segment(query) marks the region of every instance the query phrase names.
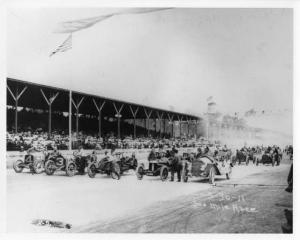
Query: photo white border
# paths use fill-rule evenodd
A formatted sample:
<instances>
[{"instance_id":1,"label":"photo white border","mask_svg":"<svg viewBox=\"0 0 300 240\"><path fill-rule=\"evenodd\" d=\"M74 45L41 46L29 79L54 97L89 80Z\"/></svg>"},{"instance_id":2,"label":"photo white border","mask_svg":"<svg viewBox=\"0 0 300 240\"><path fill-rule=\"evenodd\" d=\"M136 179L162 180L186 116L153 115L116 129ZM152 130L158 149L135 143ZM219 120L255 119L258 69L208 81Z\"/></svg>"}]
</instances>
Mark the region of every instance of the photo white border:
<instances>
[{"instance_id":1,"label":"photo white border","mask_svg":"<svg viewBox=\"0 0 300 240\"><path fill-rule=\"evenodd\" d=\"M157 1L139 0L141 1L133 0L104 0L87 0L83 1L77 0L9 0L0 2L0 27L1 31L0 46L0 73L1 79L0 84L1 102L0 115L3 118L1 122L0 155L2 160L0 162L0 239L92 239L119 239L123 238L134 239L192 239L244 239L300 239L298 226L300 226L299 215L299 190L295 186L299 186L299 176L297 175L299 167L299 162L294 161L294 191L293 195L294 229L294 234L35 234L7 234L5 222L6 216L5 212L6 196L6 141L5 141L6 127L6 50L5 46L6 42L6 8L15 7L25 8L54 7L68 8L73 7L113 7L117 8L122 7L177 7L188 8L192 7L201 8L294 8L294 100L294 118L294 159L299 156L299 135L300 131L299 126L300 119L299 106L300 91L298 81L299 77L300 59L299 55L300 29L300 2L296 0L277 1L272 0L258 1L234 0L236 1L218 0L200 0L196 1L186 0L177 1L163 0Z\"/></svg>"}]
</instances>

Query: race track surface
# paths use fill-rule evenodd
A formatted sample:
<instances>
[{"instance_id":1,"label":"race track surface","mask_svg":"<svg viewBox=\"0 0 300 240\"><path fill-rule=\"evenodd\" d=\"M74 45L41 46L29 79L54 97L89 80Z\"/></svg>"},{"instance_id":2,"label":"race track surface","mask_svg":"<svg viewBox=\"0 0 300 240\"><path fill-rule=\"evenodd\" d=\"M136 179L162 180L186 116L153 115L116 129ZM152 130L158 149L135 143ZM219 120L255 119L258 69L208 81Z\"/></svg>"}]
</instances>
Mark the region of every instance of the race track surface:
<instances>
[{"instance_id":1,"label":"race track surface","mask_svg":"<svg viewBox=\"0 0 300 240\"><path fill-rule=\"evenodd\" d=\"M146 177L139 182L133 172L129 172L118 181L103 175L97 175L94 179L84 176L66 177L63 172L50 176L44 174L34 175L25 172L17 174L12 170L7 170L7 232L79 232L118 233L270 233L281 233L281 224L285 222L283 209L292 207L292 194L283 191L287 184L286 180L290 166L289 161L279 166L265 166L243 165L234 167L232 179L227 181L223 176L217 179L216 186L212 186L204 179L191 178L188 183L168 182L162 182L156 177ZM32 221L37 219L49 219L55 221L61 221L72 225L72 229L63 229L46 226L33 226Z\"/></svg>"}]
</instances>

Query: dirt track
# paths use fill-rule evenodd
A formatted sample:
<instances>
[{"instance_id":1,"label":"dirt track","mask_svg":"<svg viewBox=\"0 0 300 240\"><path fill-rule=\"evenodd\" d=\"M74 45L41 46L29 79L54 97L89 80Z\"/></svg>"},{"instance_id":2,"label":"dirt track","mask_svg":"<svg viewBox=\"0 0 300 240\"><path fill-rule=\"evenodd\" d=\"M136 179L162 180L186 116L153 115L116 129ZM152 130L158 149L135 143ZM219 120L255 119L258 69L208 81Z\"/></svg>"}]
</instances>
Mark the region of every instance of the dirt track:
<instances>
[{"instance_id":1,"label":"dirt track","mask_svg":"<svg viewBox=\"0 0 300 240\"><path fill-rule=\"evenodd\" d=\"M94 179L90 179L86 176L65 177L63 173L56 176L32 175L27 173L17 174L8 170L7 215L7 231L12 232L101 232L109 233L126 232L134 233L139 232L172 233L236 233L277 233L281 232L280 226L284 219L284 208L292 208L292 195L284 191L290 164L283 164L278 167L264 166L255 166L251 165L234 167L233 177L229 182L223 178L218 179L216 188L211 186L205 180L193 179L187 183L167 182L161 182L158 178L148 177L139 182L132 173L125 175L119 182L104 176L99 176ZM62 230L54 228L35 226L31 224L32 219L43 218L66 222L72 224L72 230ZM234 186L226 184L250 184ZM257 186L252 184L264 184L269 186Z\"/></svg>"}]
</instances>

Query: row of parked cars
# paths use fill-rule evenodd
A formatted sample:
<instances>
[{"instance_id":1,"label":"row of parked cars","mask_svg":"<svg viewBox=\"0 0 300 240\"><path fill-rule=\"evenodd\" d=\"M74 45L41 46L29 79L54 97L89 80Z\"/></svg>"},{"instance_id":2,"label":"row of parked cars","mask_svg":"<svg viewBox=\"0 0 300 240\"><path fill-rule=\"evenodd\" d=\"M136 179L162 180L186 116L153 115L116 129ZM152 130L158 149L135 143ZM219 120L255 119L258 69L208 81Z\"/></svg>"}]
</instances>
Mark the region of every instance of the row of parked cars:
<instances>
[{"instance_id":1,"label":"row of parked cars","mask_svg":"<svg viewBox=\"0 0 300 240\"><path fill-rule=\"evenodd\" d=\"M264 148L254 147L252 148L244 148L236 150L236 154L232 156L232 160L233 164L239 164L245 163L247 166L251 162L257 166L261 164L266 165L264 164L269 164L273 166L279 166L282 159L283 154L279 147L270 147Z\"/></svg>"},{"instance_id":2,"label":"row of parked cars","mask_svg":"<svg viewBox=\"0 0 300 240\"><path fill-rule=\"evenodd\" d=\"M251 160L255 165L266 164L279 165L283 154L273 151L265 151L252 149L245 149L239 150L233 155L231 150L220 150L213 153L199 151L195 152L183 152L180 154L174 154L173 150L159 151L154 152L152 158L147 161L138 161L134 153L130 156L126 156L122 153L115 153L113 157L108 155L100 155L95 151L86 156L81 155L78 151L74 152L72 157L68 158L64 157L59 151L54 151L50 152L44 151L28 150L24 157L24 160L18 159L13 166L15 172L20 173L25 169L29 169L31 173L40 173L44 172L48 175L52 175L58 171L64 171L68 177L77 174L83 174L87 173L89 177L93 178L98 174L105 174L115 179L120 179L122 174L127 171L133 169L136 173L137 179L142 180L144 176L159 176L162 181L166 181L171 173L171 179L175 172L183 182L187 182L190 177L207 177L210 183L214 183L216 175L223 175L226 179L230 179L232 173L232 169L235 164L240 164L245 162L247 166Z\"/></svg>"},{"instance_id":3,"label":"row of parked cars","mask_svg":"<svg viewBox=\"0 0 300 240\"><path fill-rule=\"evenodd\" d=\"M110 176L115 179L120 179L122 173L131 169L136 169L137 164L137 160L133 153L131 157L125 156L121 153L117 153L115 158L112 161L108 155L100 159L98 154L94 151L91 155L83 156L76 150L71 158L67 158L62 155L59 151L47 152L49 151L37 151L33 149L26 152L23 160L20 159L14 162L13 167L16 173L20 173L25 169L29 169L31 173L39 174L45 171L46 175L52 175L58 171L64 171L67 176L74 176L75 174L79 174L83 175L87 172L92 179L98 173L102 174L106 174Z\"/></svg>"},{"instance_id":4,"label":"row of parked cars","mask_svg":"<svg viewBox=\"0 0 300 240\"><path fill-rule=\"evenodd\" d=\"M214 183L215 175L225 175L229 180L232 170L232 165L229 157L224 157L220 158L207 155L201 155L191 152L185 152L181 154L172 155L171 151L161 152L155 152L155 157L148 161L138 161L134 153L130 156L126 156L122 153L115 153L113 157L106 155L101 157L96 151L86 156L81 156L76 150L71 158L66 158L58 151L49 152L45 151L37 151L33 149L27 151L23 160L20 159L14 162L13 167L16 173L20 173L25 169L29 169L31 173L39 174L44 172L48 175L52 175L58 171L64 171L68 177L77 174L83 174L87 173L89 177L93 178L97 174L105 174L115 179L119 179L123 173L131 169L136 172L137 179L142 180L144 175L151 176L159 176L162 181L168 180L170 173L174 172L178 173L183 181L187 182L189 177L209 177L209 182Z\"/></svg>"}]
</instances>

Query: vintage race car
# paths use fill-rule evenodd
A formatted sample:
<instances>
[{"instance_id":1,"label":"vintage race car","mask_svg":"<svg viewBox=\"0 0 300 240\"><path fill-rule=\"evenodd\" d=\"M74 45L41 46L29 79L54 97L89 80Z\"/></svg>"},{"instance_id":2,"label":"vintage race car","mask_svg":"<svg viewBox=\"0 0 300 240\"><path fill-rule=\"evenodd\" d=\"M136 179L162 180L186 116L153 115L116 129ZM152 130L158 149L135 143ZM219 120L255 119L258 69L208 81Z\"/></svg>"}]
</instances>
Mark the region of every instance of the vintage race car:
<instances>
[{"instance_id":1,"label":"vintage race car","mask_svg":"<svg viewBox=\"0 0 300 240\"><path fill-rule=\"evenodd\" d=\"M195 159L191 162L191 166L189 171L189 164L187 163L183 165L183 170L182 172L184 181L187 182L188 180L188 176L209 178L209 183L214 184L215 182L215 176L218 175L222 175L226 176L227 179L230 179L232 172L232 165L229 160L219 161L214 158L214 157L206 155L204 155Z\"/></svg>"},{"instance_id":2,"label":"vintage race car","mask_svg":"<svg viewBox=\"0 0 300 240\"><path fill-rule=\"evenodd\" d=\"M239 150L237 150L235 155L233 155L231 159L232 159L232 163L234 166L237 162L238 164L239 165L244 162L245 162L246 165L250 164L249 163L250 158L249 157L248 152Z\"/></svg>"},{"instance_id":3,"label":"vintage race car","mask_svg":"<svg viewBox=\"0 0 300 240\"><path fill-rule=\"evenodd\" d=\"M67 176L74 176L77 170L79 173L84 174L84 172L86 165L86 159L82 157L77 156L75 151L73 154L73 158L66 158L60 153L56 151L51 153L48 158L45 162L45 171L47 175L53 175L55 171L65 171Z\"/></svg>"},{"instance_id":4,"label":"vintage race car","mask_svg":"<svg viewBox=\"0 0 300 240\"><path fill-rule=\"evenodd\" d=\"M146 164L142 163L139 164L136 170L136 175L138 180L142 180L144 175L151 176L160 176L161 181L165 181L167 180L170 168L170 164L169 157L166 152L155 152L155 158L149 160L148 165L146 168Z\"/></svg>"},{"instance_id":5,"label":"vintage race car","mask_svg":"<svg viewBox=\"0 0 300 240\"><path fill-rule=\"evenodd\" d=\"M14 162L13 167L16 173L18 173L22 172L24 168L25 168L29 169L31 173L35 173L39 174L43 172L44 168L44 162L47 156L47 153L43 151L38 151L34 149L29 149L24 157L24 160L18 159L18 160Z\"/></svg>"},{"instance_id":6,"label":"vintage race car","mask_svg":"<svg viewBox=\"0 0 300 240\"><path fill-rule=\"evenodd\" d=\"M130 157L128 156L124 156L124 153L116 153L117 161L120 167L120 174L122 174L127 171L131 169L135 171L137 167L138 163L138 162L136 158L134 152Z\"/></svg>"},{"instance_id":7,"label":"vintage race car","mask_svg":"<svg viewBox=\"0 0 300 240\"><path fill-rule=\"evenodd\" d=\"M279 167L280 163L282 157L281 154L276 154L272 152L265 152L262 156L261 158L257 159L256 163L257 167L260 163L264 165L267 164L272 164L270 165L275 166L275 163L277 167L278 165Z\"/></svg>"},{"instance_id":8,"label":"vintage race car","mask_svg":"<svg viewBox=\"0 0 300 240\"><path fill-rule=\"evenodd\" d=\"M90 178L94 178L96 174L106 174L112 178L115 179L119 180L121 176L121 171L120 166L117 161L117 159L106 156L102 158L99 161L97 155L94 153L88 157L89 166L88 164L87 171L88 175Z\"/></svg>"}]
</instances>

